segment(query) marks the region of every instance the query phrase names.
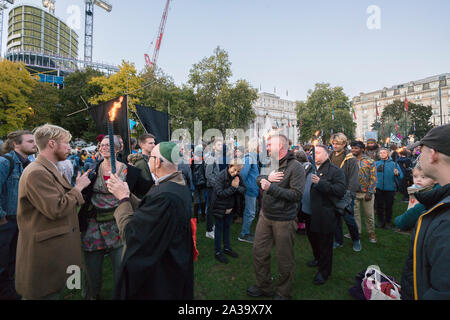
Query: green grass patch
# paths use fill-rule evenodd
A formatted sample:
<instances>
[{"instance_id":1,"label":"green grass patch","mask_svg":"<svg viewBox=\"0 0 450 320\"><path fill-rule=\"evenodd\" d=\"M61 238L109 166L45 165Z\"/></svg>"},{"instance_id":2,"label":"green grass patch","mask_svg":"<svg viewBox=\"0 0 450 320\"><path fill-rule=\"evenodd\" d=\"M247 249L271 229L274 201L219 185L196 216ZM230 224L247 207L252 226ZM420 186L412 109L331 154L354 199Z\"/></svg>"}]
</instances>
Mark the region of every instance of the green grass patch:
<instances>
[{"instance_id":1,"label":"green grass patch","mask_svg":"<svg viewBox=\"0 0 450 320\"><path fill-rule=\"evenodd\" d=\"M320 286L313 285L313 278L317 269L307 267L306 263L312 259L312 250L305 235L296 235L295 250L296 267L292 293L292 298L299 300L353 300L347 290L353 286L356 274L373 264L379 265L382 271L400 281L404 263L409 249L410 235L398 233L394 231L376 228L377 243L373 244L369 242L364 222L362 221L363 229L361 239L362 251L354 252L352 248L352 240L344 238L344 246L334 250L332 275L324 285ZM252 258L252 244L237 241L242 225L233 223L231 227L231 246L240 256L236 259L227 256L229 263L223 264L214 259L214 240L205 237L205 222L198 224L197 239L197 245L200 254L198 260L194 265L194 298L201 300L230 300L253 299L246 295L246 288L254 284L255 279ZM102 299L111 299L113 286L112 270L110 261L107 256L104 261ZM397 200L394 202L393 219L404 212L408 205ZM65 290L64 299L82 299L81 290ZM277 268L276 251L272 250L271 270L276 284L277 276ZM347 233L347 226L343 223L344 233ZM256 219L252 226L253 232L256 225ZM400 194L395 197L401 199Z\"/></svg>"}]
</instances>

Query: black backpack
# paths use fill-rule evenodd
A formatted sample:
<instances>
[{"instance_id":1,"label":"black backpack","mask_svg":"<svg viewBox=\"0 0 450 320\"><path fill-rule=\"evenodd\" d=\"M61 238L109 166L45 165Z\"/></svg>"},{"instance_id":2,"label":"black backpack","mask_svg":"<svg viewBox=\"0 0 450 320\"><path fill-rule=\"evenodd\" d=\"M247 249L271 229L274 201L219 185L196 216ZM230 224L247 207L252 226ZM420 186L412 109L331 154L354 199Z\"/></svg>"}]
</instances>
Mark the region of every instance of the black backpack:
<instances>
[{"instance_id":1,"label":"black backpack","mask_svg":"<svg viewBox=\"0 0 450 320\"><path fill-rule=\"evenodd\" d=\"M7 181L11 175L14 169L14 161L12 157L10 155L6 154L1 157L3 157L9 160L10 164L10 169L7 177L5 181Z\"/></svg>"}]
</instances>

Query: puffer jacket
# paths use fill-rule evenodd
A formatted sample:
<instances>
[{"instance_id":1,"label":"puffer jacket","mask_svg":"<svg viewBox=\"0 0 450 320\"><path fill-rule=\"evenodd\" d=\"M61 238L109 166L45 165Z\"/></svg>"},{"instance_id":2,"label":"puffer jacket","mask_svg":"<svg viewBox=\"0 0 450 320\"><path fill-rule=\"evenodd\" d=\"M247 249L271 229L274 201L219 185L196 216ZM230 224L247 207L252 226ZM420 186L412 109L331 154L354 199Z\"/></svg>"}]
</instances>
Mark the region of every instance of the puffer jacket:
<instances>
[{"instance_id":1,"label":"puffer jacket","mask_svg":"<svg viewBox=\"0 0 450 320\"><path fill-rule=\"evenodd\" d=\"M212 181L213 187L213 191L210 204L212 212L215 217L222 218L225 214L225 210L233 208L235 212L240 212L244 207L245 203L245 199L244 197L246 189L245 183L242 176L238 175L239 179L239 184L238 189L231 185L234 178L229 174L227 168L226 170L221 171L217 177Z\"/></svg>"}]
</instances>

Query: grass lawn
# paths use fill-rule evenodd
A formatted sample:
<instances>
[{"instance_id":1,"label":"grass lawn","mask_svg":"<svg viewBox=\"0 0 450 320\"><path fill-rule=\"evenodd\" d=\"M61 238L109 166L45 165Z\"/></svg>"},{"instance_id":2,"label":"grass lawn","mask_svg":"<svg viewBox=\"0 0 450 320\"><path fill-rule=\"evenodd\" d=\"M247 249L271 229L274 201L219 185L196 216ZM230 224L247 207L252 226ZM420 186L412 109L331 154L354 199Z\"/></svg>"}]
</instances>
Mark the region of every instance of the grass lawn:
<instances>
[{"instance_id":1,"label":"grass lawn","mask_svg":"<svg viewBox=\"0 0 450 320\"><path fill-rule=\"evenodd\" d=\"M365 227L363 214L362 220L363 230L361 239L362 251L354 252L352 248L352 240L344 238L344 247L334 249L332 275L324 285L320 286L313 285L313 278L316 272L316 268L307 268L306 263L312 259L312 250L305 235L296 235L295 251L296 267L292 295L292 299L303 300L353 300L347 290L353 286L356 274L373 264L379 265L383 273L393 276L399 283L404 263L409 249L410 235L398 233L392 230L376 229L377 243L373 244L369 242ZM204 300L229 300L252 299L246 295L246 288L255 282L252 260L252 245L237 240L241 228L241 224L231 224L231 248L239 254L239 258L235 259L228 257L229 263L223 264L214 259L214 240L205 237L205 222L198 224L197 239L197 245L200 254L198 260L194 265L195 270L194 289L195 299ZM102 299L111 299L113 287L112 270L109 258L105 258L103 276ZM393 219L405 211L407 204L396 200L394 206ZM82 299L80 290L65 291L63 299ZM272 273L276 282L277 274L276 253L272 250ZM347 233L347 228L344 222L344 233ZM253 232L256 224L256 219L252 226ZM397 194L396 198L400 199L401 195Z\"/></svg>"}]
</instances>

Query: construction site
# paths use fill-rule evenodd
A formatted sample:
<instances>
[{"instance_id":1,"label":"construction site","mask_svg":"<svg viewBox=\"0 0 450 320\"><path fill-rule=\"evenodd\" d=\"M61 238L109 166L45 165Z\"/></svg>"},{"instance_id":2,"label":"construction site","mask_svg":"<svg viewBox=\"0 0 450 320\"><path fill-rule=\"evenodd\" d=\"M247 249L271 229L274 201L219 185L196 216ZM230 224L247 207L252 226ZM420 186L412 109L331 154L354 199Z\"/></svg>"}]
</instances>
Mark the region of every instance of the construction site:
<instances>
[{"instance_id":1,"label":"construction site","mask_svg":"<svg viewBox=\"0 0 450 320\"><path fill-rule=\"evenodd\" d=\"M113 6L110 2L101 0L84 0L79 3L84 5L84 34L79 34L59 17L55 15L56 0L42 0L42 6L37 6L14 0L0 0L0 53L5 58L13 62L23 62L30 73L38 75L41 82L46 82L61 88L64 84L64 77L73 72L90 68L101 71L105 74L112 74L118 71L118 66L93 60L94 40L94 18L97 13L96 10L101 10L107 13L113 11ZM152 56L146 53L143 58L147 66L153 68L156 64L163 37L171 0L166 1L159 28L157 32ZM3 30L3 21L7 18L7 30ZM2 48L4 35L6 35L6 49Z\"/></svg>"}]
</instances>

